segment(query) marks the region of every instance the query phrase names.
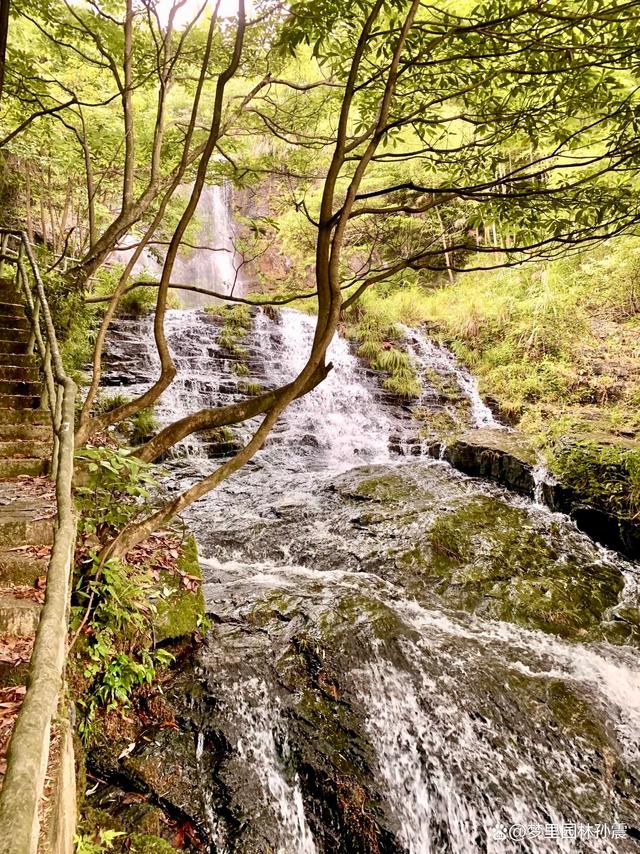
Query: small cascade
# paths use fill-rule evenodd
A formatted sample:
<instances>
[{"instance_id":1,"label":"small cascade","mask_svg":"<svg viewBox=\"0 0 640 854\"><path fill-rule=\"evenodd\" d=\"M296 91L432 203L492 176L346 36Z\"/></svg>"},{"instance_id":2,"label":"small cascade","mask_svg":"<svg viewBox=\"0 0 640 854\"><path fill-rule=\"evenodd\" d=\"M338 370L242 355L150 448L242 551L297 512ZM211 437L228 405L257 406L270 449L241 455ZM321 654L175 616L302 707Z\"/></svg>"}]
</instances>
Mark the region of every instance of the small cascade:
<instances>
[{"instance_id":1,"label":"small cascade","mask_svg":"<svg viewBox=\"0 0 640 854\"><path fill-rule=\"evenodd\" d=\"M385 461L389 459L390 418L376 402L374 387L367 380L363 365L351 352L347 340L336 334L328 349L327 361L334 366L324 381L314 390L292 404L284 414L269 444L278 443L285 447L287 456L301 459L303 465L309 465L310 455L324 466L336 472L359 462ZM270 386L281 386L294 379L305 366L312 347L316 318L294 310L283 309L277 323L262 313L256 317L256 345L266 364Z\"/></svg>"},{"instance_id":2,"label":"small cascade","mask_svg":"<svg viewBox=\"0 0 640 854\"><path fill-rule=\"evenodd\" d=\"M443 407L460 422L460 397L469 409L469 425L460 425L480 428L506 429L496 418L480 396L475 378L463 367L457 361L454 355L447 349L435 343L417 330L405 328L404 329L410 354L423 381L424 389L419 404L435 411Z\"/></svg>"},{"instance_id":3,"label":"small cascade","mask_svg":"<svg viewBox=\"0 0 640 854\"><path fill-rule=\"evenodd\" d=\"M176 378L154 407L155 416L163 427L202 408L230 403L238 399L238 377L232 372L234 358L223 355L215 343L217 328L214 318L204 312L177 310L168 310L165 319L165 331L177 373ZM152 317L133 320L123 319L116 323L106 348L104 383L111 387L116 385L121 386L128 396L134 397L143 393L159 375L160 363L154 342ZM197 458L199 466L205 456L202 438L194 435L182 441L173 452L175 456Z\"/></svg>"},{"instance_id":4,"label":"small cascade","mask_svg":"<svg viewBox=\"0 0 640 854\"><path fill-rule=\"evenodd\" d=\"M274 389L294 379L304 366L311 351L316 318L286 308L276 320L259 311L255 316L252 330L241 343L247 355L248 377L235 372L240 358L218 346L219 323L215 317L200 311L171 310L166 313L165 330L177 372L176 378L155 407L156 417L164 425L204 408L231 404L243 398L249 383ZM348 343L338 334L329 347L327 359L333 366L326 379L309 394L291 404L274 430L259 458L268 458L290 469L315 465L338 472L358 462L384 461L389 459L389 437L392 416L376 404L374 385L367 380L364 367L350 351ZM131 397L141 393L159 373L159 362L152 334L152 319L118 321L110 338L105 357L105 384L126 386ZM202 440L194 435L180 443L178 455L196 457L200 466L205 455ZM250 422L235 430L243 440L257 423ZM130 356L136 349L138 354L132 366Z\"/></svg>"},{"instance_id":5,"label":"small cascade","mask_svg":"<svg viewBox=\"0 0 640 854\"><path fill-rule=\"evenodd\" d=\"M532 475L534 483L534 493L533 498L535 503L541 506L548 506L545 493L547 487L554 487L557 483L553 475L543 461L539 461L532 469Z\"/></svg>"},{"instance_id":6,"label":"small cascade","mask_svg":"<svg viewBox=\"0 0 640 854\"><path fill-rule=\"evenodd\" d=\"M309 760L308 717L316 709L305 687L277 699L283 685L269 687L254 674L237 682L238 667L268 679L276 666L287 684L288 657L295 655L297 638L303 638L310 649L321 649L321 684L335 693L335 718L319 732L320 745L340 743L359 726L359 738L373 753L374 778L366 795L381 798L395 844L379 849L399 854L490 852L617 851L609 838L591 838L583 849L570 837L537 837L505 850L500 828L625 822L632 815L633 805L607 786L606 773L620 774L623 766L633 768L640 757L640 672L634 650L573 643L513 625L429 608L408 597L403 589L373 573L309 568L281 562L245 563L235 560L204 562L210 581L206 593L219 627L215 649L204 660L224 705L222 730L245 732L235 747L232 782L242 795L256 772L270 818L261 812L252 815L256 828L270 828L275 816L287 853L350 851L345 828L339 828L341 844L335 848L319 830L316 803L294 772L300 749ZM248 643L247 634L254 619L259 619L264 643ZM344 768L352 749L346 742L340 768ZM604 722L609 733L607 745L601 744Z\"/></svg>"},{"instance_id":7,"label":"small cascade","mask_svg":"<svg viewBox=\"0 0 640 854\"><path fill-rule=\"evenodd\" d=\"M242 685L236 685L235 698L232 713L241 728L236 748L239 758L251 766L261 787L263 807L270 812L279 830L277 854L318 854L306 818L299 780L295 772L287 780L286 765L291 762L286 732L283 728L277 705L269 696L266 684L255 678Z\"/></svg>"}]
</instances>

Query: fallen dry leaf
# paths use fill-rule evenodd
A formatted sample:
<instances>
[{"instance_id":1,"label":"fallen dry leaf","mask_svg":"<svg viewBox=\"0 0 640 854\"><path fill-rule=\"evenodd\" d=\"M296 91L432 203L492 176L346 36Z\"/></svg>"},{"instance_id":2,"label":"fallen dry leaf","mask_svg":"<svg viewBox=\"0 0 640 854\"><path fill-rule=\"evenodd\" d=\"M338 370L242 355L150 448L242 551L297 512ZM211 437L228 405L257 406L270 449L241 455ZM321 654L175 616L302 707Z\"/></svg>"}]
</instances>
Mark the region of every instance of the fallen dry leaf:
<instances>
[{"instance_id":1,"label":"fallen dry leaf","mask_svg":"<svg viewBox=\"0 0 640 854\"><path fill-rule=\"evenodd\" d=\"M30 660L33 646L33 639L21 637L4 635L0 637L0 662L16 666Z\"/></svg>"}]
</instances>

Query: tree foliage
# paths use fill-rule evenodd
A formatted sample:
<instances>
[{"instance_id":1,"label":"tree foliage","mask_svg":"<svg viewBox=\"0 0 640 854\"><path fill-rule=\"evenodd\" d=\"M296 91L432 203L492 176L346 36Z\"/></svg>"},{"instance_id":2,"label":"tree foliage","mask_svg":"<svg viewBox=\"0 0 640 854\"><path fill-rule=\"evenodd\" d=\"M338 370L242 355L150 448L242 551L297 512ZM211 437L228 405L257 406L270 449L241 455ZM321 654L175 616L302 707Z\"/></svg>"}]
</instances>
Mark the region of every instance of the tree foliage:
<instances>
[{"instance_id":1,"label":"tree foliage","mask_svg":"<svg viewBox=\"0 0 640 854\"><path fill-rule=\"evenodd\" d=\"M70 229L79 259L70 274L83 290L92 291L92 276L121 240L135 238L135 251L111 295L96 341L92 379L78 427L78 443L152 405L170 385L176 373L164 332L164 318L175 258L187 235L204 184L226 179L267 196L270 210L246 221L243 251L255 269L266 252L288 249L307 269L294 271L297 294L316 300L318 319L313 349L303 370L290 384L226 407L203 410L164 428L137 452L150 462L189 433L264 416L251 441L213 474L144 520L126 527L107 548L104 557L120 554L235 471L257 452L283 409L326 376L325 352L344 309L354 304L368 288L427 275L517 264L576 251L636 227L640 214L637 200L639 20L636 3L619 0L489 0L428 3L424 0L307 0L287 6L267 0L226 20L204 5L179 22L180 2L173 2L165 18L154 0L18 1L15 5L5 110L1 119L5 158L21 165L27 225L57 256L66 254ZM162 370L149 391L108 411L95 411L104 340L120 299L129 291L135 258L158 238L167 245L157 291L154 333ZM178 202L177 188L191 181L191 191Z\"/></svg>"}]
</instances>

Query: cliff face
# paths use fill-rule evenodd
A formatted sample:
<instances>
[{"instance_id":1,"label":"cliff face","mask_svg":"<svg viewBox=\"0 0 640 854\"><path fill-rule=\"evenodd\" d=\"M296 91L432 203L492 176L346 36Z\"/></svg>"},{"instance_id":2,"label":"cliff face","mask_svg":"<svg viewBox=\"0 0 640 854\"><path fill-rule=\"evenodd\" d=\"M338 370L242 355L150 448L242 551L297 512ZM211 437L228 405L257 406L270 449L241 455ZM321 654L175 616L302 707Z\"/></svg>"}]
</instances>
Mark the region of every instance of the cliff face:
<instances>
[{"instance_id":1,"label":"cliff face","mask_svg":"<svg viewBox=\"0 0 640 854\"><path fill-rule=\"evenodd\" d=\"M294 258L285 251L282 227L276 220L278 213L286 209L282 186L276 179L266 177L256 188L234 189L232 207L240 241L245 247L244 257L246 262L241 269L246 290L267 293L287 292L298 293L314 289L314 265L308 261L315 255L312 241L304 249L307 257L304 261L300 256Z\"/></svg>"}]
</instances>

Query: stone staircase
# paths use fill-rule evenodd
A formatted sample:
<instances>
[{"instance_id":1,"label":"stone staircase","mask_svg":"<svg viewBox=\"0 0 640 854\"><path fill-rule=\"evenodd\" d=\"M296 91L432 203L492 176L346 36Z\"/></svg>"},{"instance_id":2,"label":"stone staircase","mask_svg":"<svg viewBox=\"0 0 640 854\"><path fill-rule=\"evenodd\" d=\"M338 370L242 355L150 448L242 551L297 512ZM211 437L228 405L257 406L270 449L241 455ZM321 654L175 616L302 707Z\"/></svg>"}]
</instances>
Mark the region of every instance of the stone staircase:
<instances>
[{"instance_id":1,"label":"stone staircase","mask_svg":"<svg viewBox=\"0 0 640 854\"><path fill-rule=\"evenodd\" d=\"M49 467L52 445L49 413L40 408L41 385L35 357L29 353L30 326L14 284L0 278L0 698L6 710L19 695L26 676L32 639L38 624L54 528L55 500L53 485L46 475ZM5 718L4 726L0 726L0 781L3 770L2 755L10 729Z\"/></svg>"}]
</instances>

